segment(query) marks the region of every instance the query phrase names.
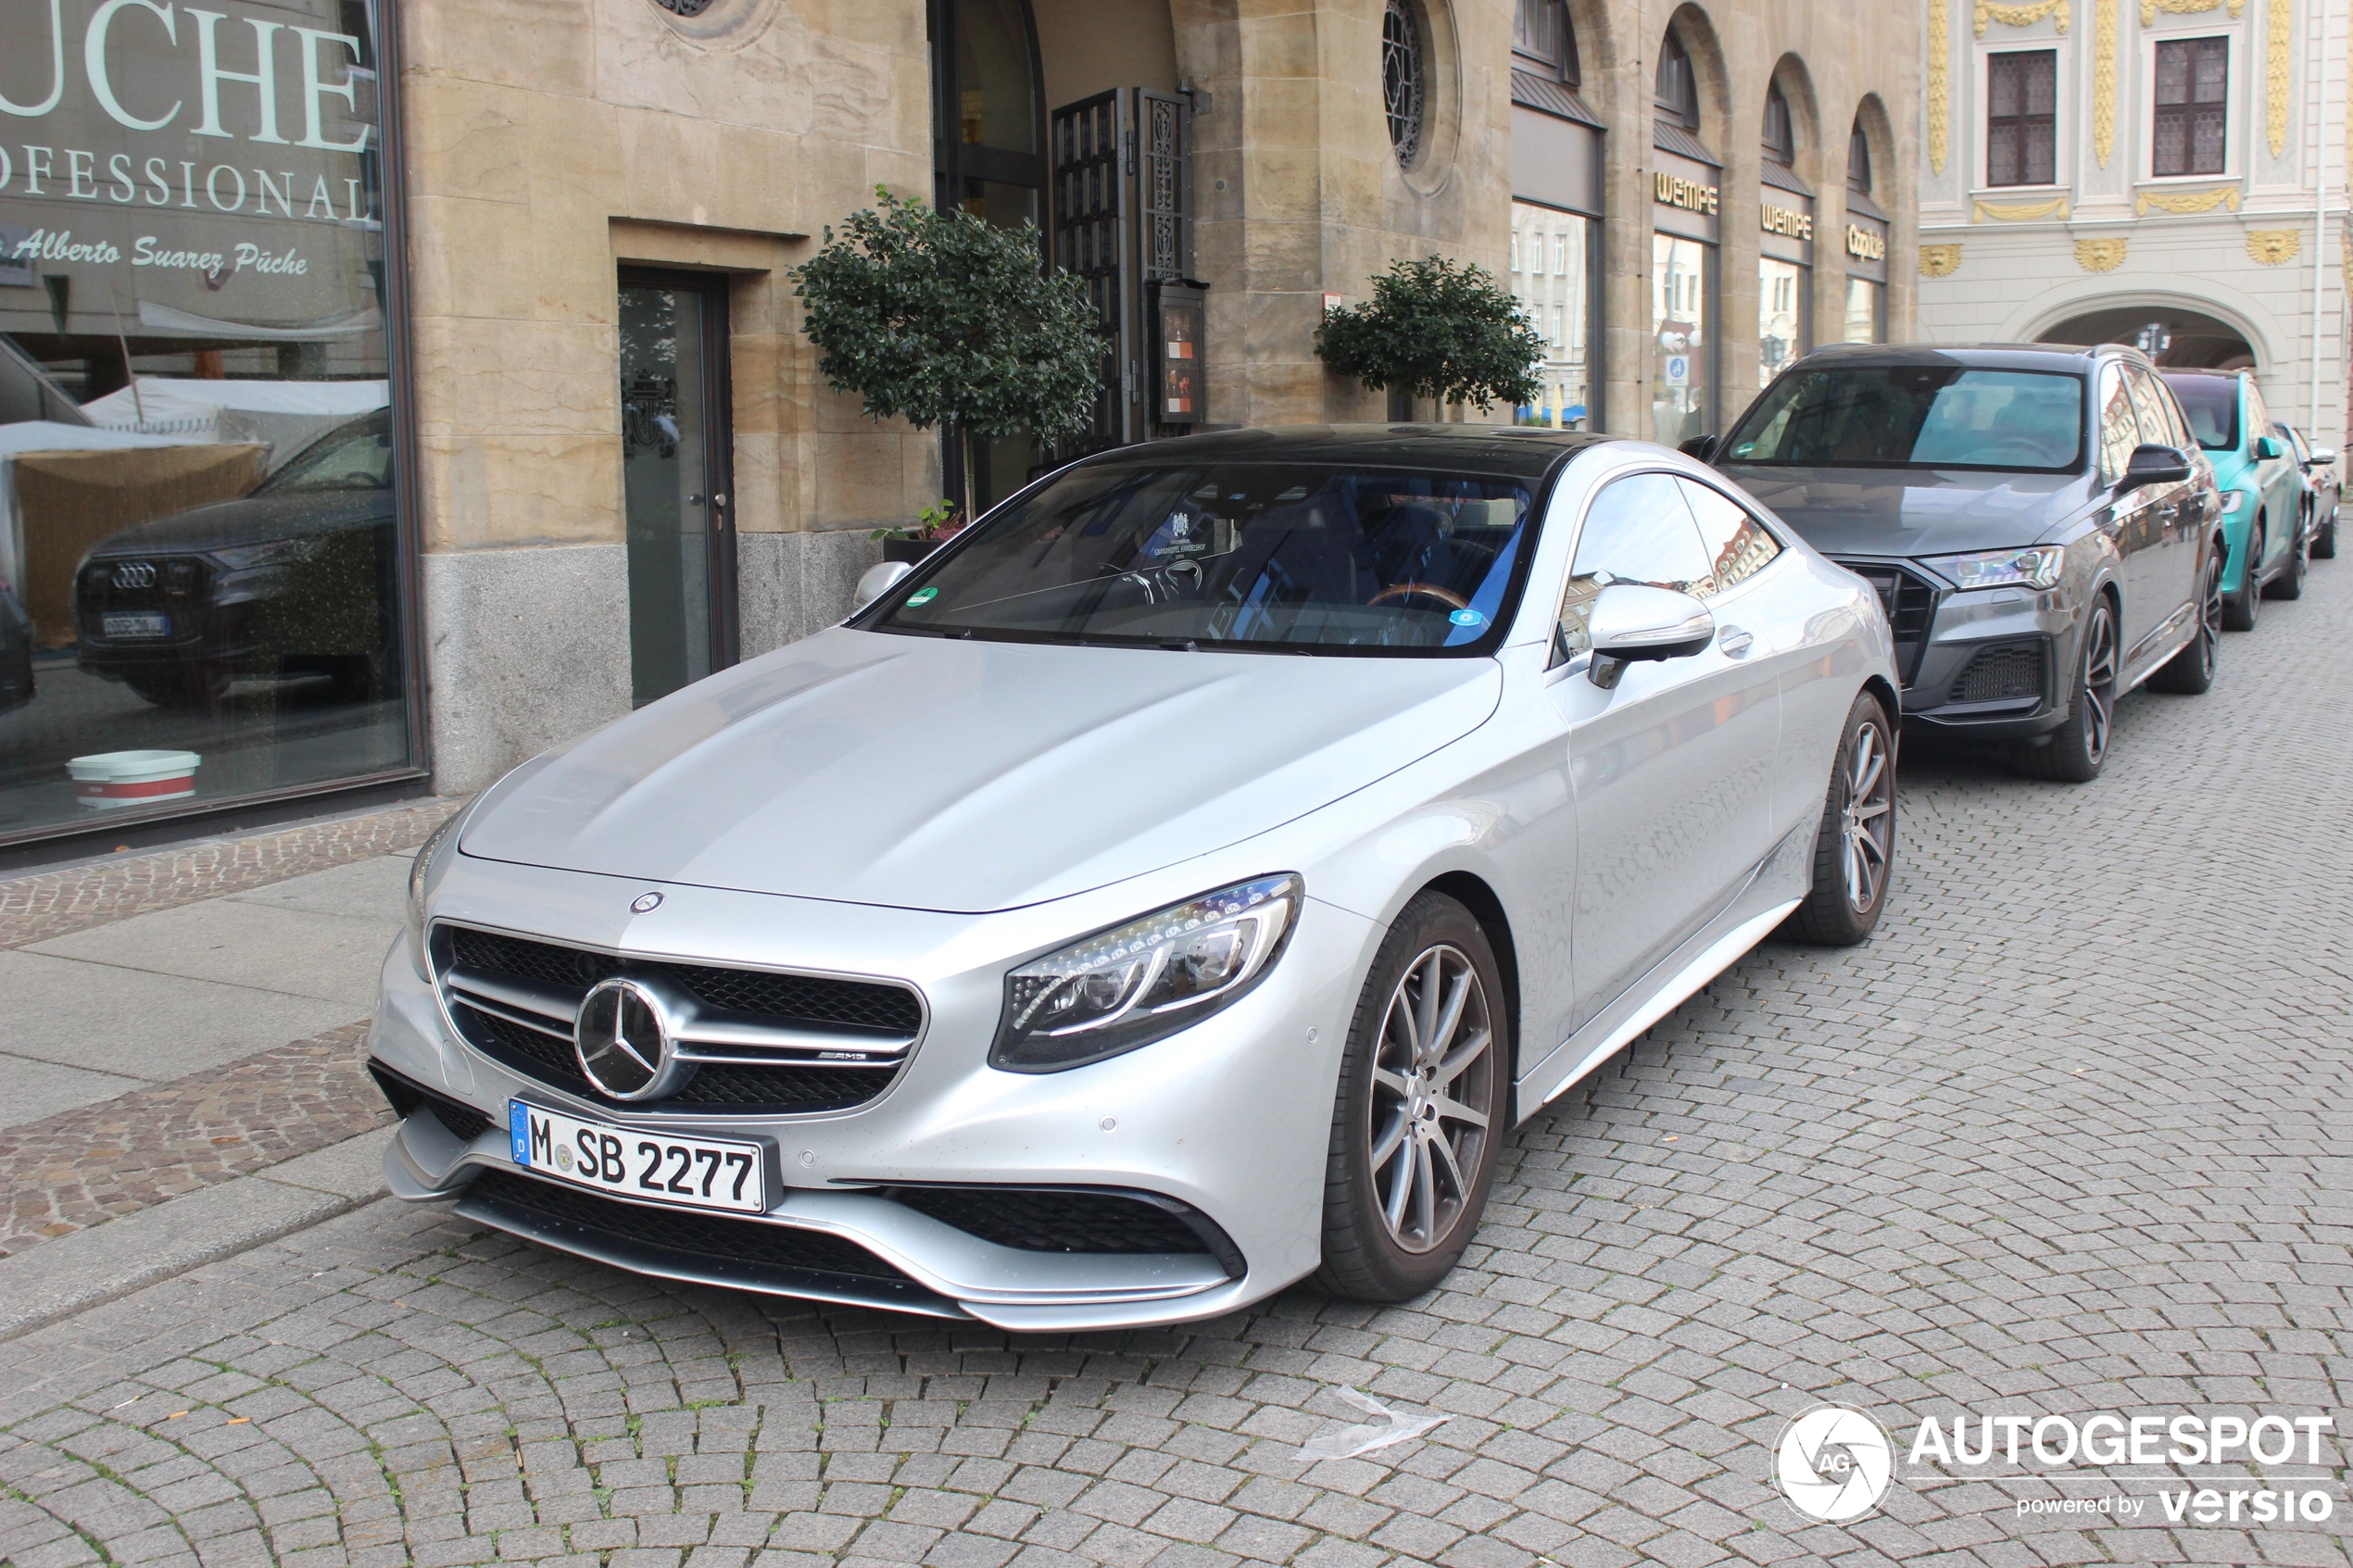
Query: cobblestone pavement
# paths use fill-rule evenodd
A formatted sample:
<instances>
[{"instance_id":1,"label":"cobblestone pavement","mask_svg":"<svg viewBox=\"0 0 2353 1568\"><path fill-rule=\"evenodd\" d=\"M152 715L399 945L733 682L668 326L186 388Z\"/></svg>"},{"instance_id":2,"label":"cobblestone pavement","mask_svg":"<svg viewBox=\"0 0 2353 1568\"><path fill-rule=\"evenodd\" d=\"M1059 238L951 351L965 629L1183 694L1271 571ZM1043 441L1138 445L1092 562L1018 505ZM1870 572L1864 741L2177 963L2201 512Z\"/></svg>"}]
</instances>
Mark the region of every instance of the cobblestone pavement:
<instances>
[{"instance_id":1,"label":"cobblestone pavement","mask_svg":"<svg viewBox=\"0 0 2353 1568\"><path fill-rule=\"evenodd\" d=\"M0 881L0 949L16 947L142 913L268 885L342 864L418 847L463 801L435 797L387 810L308 822L275 833L247 834L149 854L109 859Z\"/></svg>"},{"instance_id":2,"label":"cobblestone pavement","mask_svg":"<svg viewBox=\"0 0 2353 1568\"><path fill-rule=\"evenodd\" d=\"M1857 1405L1900 1434L1929 1415L2204 1410L2328 1415L2352 1427L2353 1110L2347 1071L2353 717L2327 694L2353 680L2353 570L2322 564L2307 596L2225 644L2222 679L2209 696L2128 698L2108 776L2084 788L2030 784L1963 758L1907 757L1902 872L1887 923L1859 950L1763 947L1513 1143L1481 1241L1443 1290L1407 1307L1373 1311L1296 1290L1251 1312L1169 1332L1047 1340L638 1281L387 1200L0 1346L0 1549L19 1568L85 1562L431 1564L561 1559L630 1568L798 1564L1452 1564L1965 1563L2347 1562L2345 1467L2324 1448L2330 1524L2205 1528L2020 1516L2015 1499L2093 1493L2017 1472L1906 1474L1874 1516L1846 1527L1809 1524L1767 1485L1784 1419L1822 1399ZM1453 1417L1422 1439L1353 1461L1302 1463L1297 1444L1342 1419L1340 1385Z\"/></svg>"},{"instance_id":3,"label":"cobblestone pavement","mask_svg":"<svg viewBox=\"0 0 2353 1568\"><path fill-rule=\"evenodd\" d=\"M8 1173L8 1191L0 1198L0 1258L205 1186L326 1147L391 1122L391 1113L364 1071L367 1022L361 1021L171 1081L0 1130L0 1170Z\"/></svg>"}]
</instances>

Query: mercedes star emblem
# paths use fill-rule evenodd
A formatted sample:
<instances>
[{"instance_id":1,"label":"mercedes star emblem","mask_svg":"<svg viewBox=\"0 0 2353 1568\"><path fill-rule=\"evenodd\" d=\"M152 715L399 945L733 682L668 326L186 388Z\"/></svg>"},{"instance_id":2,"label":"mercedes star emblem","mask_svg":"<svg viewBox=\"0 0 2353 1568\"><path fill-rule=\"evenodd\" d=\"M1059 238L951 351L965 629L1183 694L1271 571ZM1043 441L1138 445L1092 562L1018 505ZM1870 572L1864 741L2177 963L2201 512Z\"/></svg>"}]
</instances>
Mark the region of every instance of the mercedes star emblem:
<instances>
[{"instance_id":1,"label":"mercedes star emblem","mask_svg":"<svg viewBox=\"0 0 2353 1568\"><path fill-rule=\"evenodd\" d=\"M583 1073L596 1088L612 1098L631 1101L661 1098L674 1091L691 1068L674 1056L668 1016L660 997L637 981L617 977L605 980L588 991L578 1008L575 1023L576 1054Z\"/></svg>"},{"instance_id":2,"label":"mercedes star emblem","mask_svg":"<svg viewBox=\"0 0 2353 1568\"><path fill-rule=\"evenodd\" d=\"M658 908L663 902L663 895L658 891L652 891L641 895L634 900L631 906L633 912L642 914L649 912Z\"/></svg>"}]
</instances>

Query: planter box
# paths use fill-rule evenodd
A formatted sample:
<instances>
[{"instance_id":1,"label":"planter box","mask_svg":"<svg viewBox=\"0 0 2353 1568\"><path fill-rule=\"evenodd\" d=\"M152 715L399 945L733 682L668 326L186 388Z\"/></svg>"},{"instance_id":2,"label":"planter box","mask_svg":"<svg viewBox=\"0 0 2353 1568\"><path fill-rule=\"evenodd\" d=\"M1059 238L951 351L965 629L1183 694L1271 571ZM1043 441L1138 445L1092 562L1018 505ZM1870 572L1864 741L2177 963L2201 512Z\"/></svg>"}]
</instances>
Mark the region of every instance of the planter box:
<instances>
[{"instance_id":1,"label":"planter box","mask_svg":"<svg viewBox=\"0 0 2353 1568\"><path fill-rule=\"evenodd\" d=\"M883 559L887 562L900 562L912 565L920 562L946 541L942 540L912 539L894 537L883 539Z\"/></svg>"}]
</instances>

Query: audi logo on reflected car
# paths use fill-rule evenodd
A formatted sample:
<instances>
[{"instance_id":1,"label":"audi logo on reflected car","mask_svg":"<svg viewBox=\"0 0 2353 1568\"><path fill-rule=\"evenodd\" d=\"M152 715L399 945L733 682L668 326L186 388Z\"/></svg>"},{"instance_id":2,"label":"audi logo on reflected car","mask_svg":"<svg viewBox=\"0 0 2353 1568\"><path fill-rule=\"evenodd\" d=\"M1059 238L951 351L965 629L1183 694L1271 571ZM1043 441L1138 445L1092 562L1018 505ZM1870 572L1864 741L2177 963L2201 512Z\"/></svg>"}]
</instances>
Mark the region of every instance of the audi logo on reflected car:
<instances>
[{"instance_id":1,"label":"audi logo on reflected car","mask_svg":"<svg viewBox=\"0 0 2353 1568\"><path fill-rule=\"evenodd\" d=\"M118 589L142 589L154 587L157 577L157 568L152 562L141 560L124 561L116 567L111 579L113 586Z\"/></svg>"}]
</instances>

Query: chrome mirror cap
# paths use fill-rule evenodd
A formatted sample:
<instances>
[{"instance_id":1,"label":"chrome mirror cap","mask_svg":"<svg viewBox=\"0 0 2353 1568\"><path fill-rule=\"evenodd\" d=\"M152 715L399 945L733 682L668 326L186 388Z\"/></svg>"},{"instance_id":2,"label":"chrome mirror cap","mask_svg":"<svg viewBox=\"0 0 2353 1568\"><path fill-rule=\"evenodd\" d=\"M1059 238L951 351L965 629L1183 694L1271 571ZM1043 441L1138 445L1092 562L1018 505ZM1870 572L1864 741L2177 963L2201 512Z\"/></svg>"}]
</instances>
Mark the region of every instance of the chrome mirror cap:
<instances>
[{"instance_id":1,"label":"chrome mirror cap","mask_svg":"<svg viewBox=\"0 0 2353 1568\"><path fill-rule=\"evenodd\" d=\"M862 574L857 584L854 608L862 609L889 590L893 584L909 575L912 569L907 562L886 561L870 568Z\"/></svg>"}]
</instances>

